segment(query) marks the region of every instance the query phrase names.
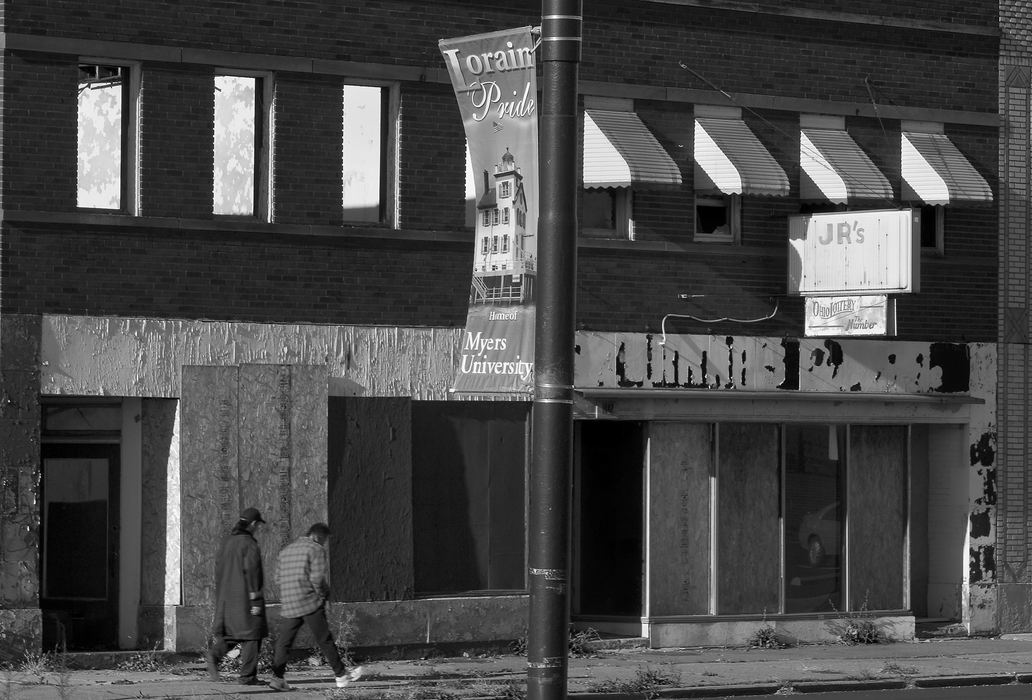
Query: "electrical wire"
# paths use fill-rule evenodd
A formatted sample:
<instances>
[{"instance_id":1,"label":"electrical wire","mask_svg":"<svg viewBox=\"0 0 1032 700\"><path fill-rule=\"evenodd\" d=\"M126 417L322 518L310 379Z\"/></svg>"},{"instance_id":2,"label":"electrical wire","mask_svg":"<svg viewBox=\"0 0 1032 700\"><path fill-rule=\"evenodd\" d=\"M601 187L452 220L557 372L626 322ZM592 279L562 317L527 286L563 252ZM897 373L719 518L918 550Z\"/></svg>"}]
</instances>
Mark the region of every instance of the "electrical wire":
<instances>
[{"instance_id":1,"label":"electrical wire","mask_svg":"<svg viewBox=\"0 0 1032 700\"><path fill-rule=\"evenodd\" d=\"M686 318L697 322L704 323L735 322L733 323L756 323L768 320L772 318L777 314L779 307L779 300L774 297L774 306L770 313L762 317L747 319L740 319L731 317L727 317L708 319L689 314L667 314L662 318L661 325L662 339L658 342L661 346L665 345L667 337L665 327L668 318Z\"/></svg>"},{"instance_id":2,"label":"electrical wire","mask_svg":"<svg viewBox=\"0 0 1032 700\"><path fill-rule=\"evenodd\" d=\"M682 61L678 65L684 70L690 73L712 89L720 93L734 105L754 116L781 135L792 138L794 134L791 134L772 122L752 108L741 104L729 93L718 86ZM849 180L854 184L873 193L877 192L855 178L850 173L836 171L829 164L826 169L842 178ZM819 164L823 167L824 156L816 149L809 149L800 142L800 150L813 158ZM874 199L894 203L894 199L886 199L879 196ZM873 95L870 99L873 103ZM877 115L877 105L875 109Z\"/></svg>"}]
</instances>

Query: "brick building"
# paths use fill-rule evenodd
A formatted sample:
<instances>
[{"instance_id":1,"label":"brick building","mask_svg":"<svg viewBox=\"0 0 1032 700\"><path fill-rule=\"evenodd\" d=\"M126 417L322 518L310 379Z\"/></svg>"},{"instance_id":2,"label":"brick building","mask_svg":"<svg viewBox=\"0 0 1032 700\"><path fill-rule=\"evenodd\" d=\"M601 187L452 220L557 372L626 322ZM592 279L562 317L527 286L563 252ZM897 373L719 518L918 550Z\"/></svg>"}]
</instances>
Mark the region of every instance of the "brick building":
<instances>
[{"instance_id":1,"label":"brick building","mask_svg":"<svg viewBox=\"0 0 1032 700\"><path fill-rule=\"evenodd\" d=\"M538 3L404 2L203 2L105 4L3 2L0 274L0 634L6 647L199 649L210 612L214 545L242 506L257 505L271 524L259 536L269 569L276 550L318 519L331 524L334 617L348 621L360 646L508 640L525 634L526 489L530 396L468 401L450 392L466 317L474 244L461 123L437 40L540 23ZM765 622L805 641L835 638L837 611L871 610L891 635L908 638L921 618L957 622L971 633L1028 630L1027 337L1028 15L1014 4L928 0L889 2L596 1L585 4L580 90L583 100L571 602L575 623L648 638L656 646L744 642ZM894 335L807 337L805 297L788 293L790 216L912 211L919 248L912 291L891 295Z\"/></svg>"}]
</instances>

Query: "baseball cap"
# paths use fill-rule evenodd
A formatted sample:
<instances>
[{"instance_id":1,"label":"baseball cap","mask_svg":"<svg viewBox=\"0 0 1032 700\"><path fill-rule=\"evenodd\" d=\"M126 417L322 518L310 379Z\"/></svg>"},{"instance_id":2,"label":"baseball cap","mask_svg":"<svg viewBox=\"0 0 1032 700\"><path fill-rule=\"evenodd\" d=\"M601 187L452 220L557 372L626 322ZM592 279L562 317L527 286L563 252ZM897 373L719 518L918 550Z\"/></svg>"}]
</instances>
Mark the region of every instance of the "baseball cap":
<instances>
[{"instance_id":1,"label":"baseball cap","mask_svg":"<svg viewBox=\"0 0 1032 700\"><path fill-rule=\"evenodd\" d=\"M244 520L250 522L256 522L265 523L261 516L260 512L255 507L248 507L241 512L240 516L240 520Z\"/></svg>"}]
</instances>

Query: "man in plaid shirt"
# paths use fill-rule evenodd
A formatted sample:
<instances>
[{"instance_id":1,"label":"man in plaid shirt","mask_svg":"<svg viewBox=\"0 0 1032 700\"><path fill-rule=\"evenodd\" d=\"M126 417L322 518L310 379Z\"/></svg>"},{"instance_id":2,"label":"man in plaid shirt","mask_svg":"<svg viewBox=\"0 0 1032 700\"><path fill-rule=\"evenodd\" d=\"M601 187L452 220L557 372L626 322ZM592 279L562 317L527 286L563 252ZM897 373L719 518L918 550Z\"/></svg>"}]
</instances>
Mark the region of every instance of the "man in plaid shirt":
<instances>
[{"instance_id":1,"label":"man in plaid shirt","mask_svg":"<svg viewBox=\"0 0 1032 700\"><path fill-rule=\"evenodd\" d=\"M285 547L279 554L276 576L280 590L281 608L276 640L271 687L276 690L291 690L284 677L289 650L302 624L306 624L333 671L337 687L342 688L362 675L363 668L359 666L347 672L328 625L325 612L325 603L329 594L327 553L324 546L331 533L325 523L315 523L309 529L307 534Z\"/></svg>"}]
</instances>

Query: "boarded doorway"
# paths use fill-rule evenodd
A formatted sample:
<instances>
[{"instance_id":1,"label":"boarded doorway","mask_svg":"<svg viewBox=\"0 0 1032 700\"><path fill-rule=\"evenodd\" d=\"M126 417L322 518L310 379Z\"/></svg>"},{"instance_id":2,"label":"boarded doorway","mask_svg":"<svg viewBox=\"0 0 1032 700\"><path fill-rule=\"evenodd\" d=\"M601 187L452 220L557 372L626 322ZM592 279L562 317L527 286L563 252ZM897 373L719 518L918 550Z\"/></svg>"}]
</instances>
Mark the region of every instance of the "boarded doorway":
<instances>
[{"instance_id":1,"label":"boarded doorway","mask_svg":"<svg viewBox=\"0 0 1032 700\"><path fill-rule=\"evenodd\" d=\"M643 481L645 458L644 424L637 422L585 422L579 423L578 454L574 491L575 527L574 554L574 613L581 617L599 618L626 617L638 622L643 610Z\"/></svg>"},{"instance_id":2,"label":"boarded doorway","mask_svg":"<svg viewBox=\"0 0 1032 700\"><path fill-rule=\"evenodd\" d=\"M118 612L119 467L119 446L108 444L50 444L43 446L41 529L41 604L44 620L43 649L93 650L117 648Z\"/></svg>"}]
</instances>

